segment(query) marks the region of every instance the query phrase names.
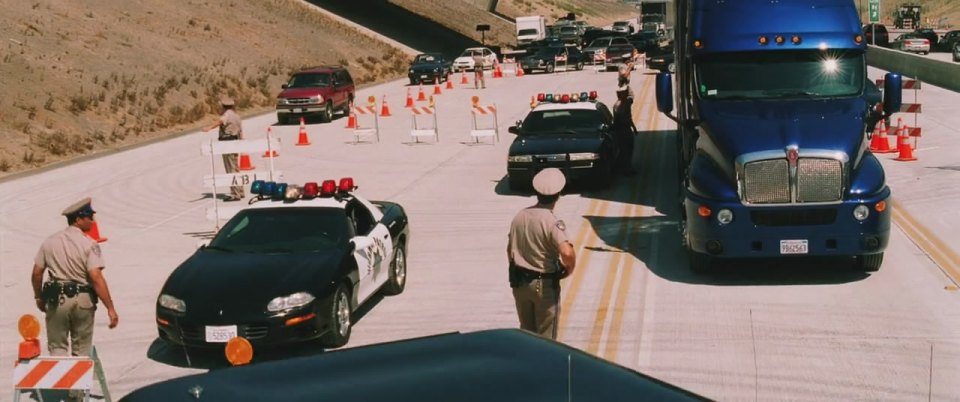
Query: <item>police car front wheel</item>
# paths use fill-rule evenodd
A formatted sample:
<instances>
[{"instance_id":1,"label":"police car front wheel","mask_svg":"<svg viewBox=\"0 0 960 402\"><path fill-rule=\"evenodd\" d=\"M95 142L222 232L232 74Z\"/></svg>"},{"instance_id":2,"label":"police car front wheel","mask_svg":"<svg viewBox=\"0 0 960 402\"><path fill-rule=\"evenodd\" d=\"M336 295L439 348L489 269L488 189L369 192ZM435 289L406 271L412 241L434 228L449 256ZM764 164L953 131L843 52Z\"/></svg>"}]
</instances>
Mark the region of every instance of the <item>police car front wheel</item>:
<instances>
[{"instance_id":1,"label":"police car front wheel","mask_svg":"<svg viewBox=\"0 0 960 402\"><path fill-rule=\"evenodd\" d=\"M321 343L325 346L334 348L343 346L349 341L352 322L351 318L350 297L349 292L346 285L341 283L335 291L330 304L329 310L325 312L325 318L329 323L329 330L325 333L321 339Z\"/></svg>"}]
</instances>

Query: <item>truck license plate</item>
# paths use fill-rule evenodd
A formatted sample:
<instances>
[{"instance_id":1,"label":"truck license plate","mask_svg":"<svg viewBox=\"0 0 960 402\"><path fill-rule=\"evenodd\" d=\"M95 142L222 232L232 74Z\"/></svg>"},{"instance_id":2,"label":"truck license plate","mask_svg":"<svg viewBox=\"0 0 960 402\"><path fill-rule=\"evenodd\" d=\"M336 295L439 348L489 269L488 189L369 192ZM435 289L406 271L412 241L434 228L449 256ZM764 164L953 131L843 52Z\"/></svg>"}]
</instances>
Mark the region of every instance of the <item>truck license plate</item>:
<instances>
[{"instance_id":1,"label":"truck license plate","mask_svg":"<svg viewBox=\"0 0 960 402\"><path fill-rule=\"evenodd\" d=\"M237 336L237 325L232 325L228 326L205 326L205 338L207 343L225 343L232 338Z\"/></svg>"},{"instance_id":2,"label":"truck license plate","mask_svg":"<svg viewBox=\"0 0 960 402\"><path fill-rule=\"evenodd\" d=\"M308 111L308 109L306 108L300 108L299 111L301 113L307 113Z\"/></svg>"},{"instance_id":3,"label":"truck license plate","mask_svg":"<svg viewBox=\"0 0 960 402\"><path fill-rule=\"evenodd\" d=\"M780 240L780 254L808 254L808 240L805 239L801 240Z\"/></svg>"}]
</instances>

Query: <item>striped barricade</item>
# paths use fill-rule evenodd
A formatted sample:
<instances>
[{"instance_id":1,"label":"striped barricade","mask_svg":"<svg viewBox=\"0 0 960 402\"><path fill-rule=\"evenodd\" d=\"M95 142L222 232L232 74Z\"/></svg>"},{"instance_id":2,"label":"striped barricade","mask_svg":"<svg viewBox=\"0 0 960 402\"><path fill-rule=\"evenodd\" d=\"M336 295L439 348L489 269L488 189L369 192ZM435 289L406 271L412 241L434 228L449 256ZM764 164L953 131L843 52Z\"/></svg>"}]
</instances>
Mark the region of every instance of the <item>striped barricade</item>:
<instances>
[{"instance_id":1,"label":"striped barricade","mask_svg":"<svg viewBox=\"0 0 960 402\"><path fill-rule=\"evenodd\" d=\"M200 144L201 152L203 156L210 156L210 174L203 176L203 185L210 188L214 205L212 211L219 230L220 212L220 206L216 201L217 188L238 185L242 185L245 177L249 180L250 176L271 177L277 177L277 172L274 168L274 157L268 157L269 163L269 170L265 172L245 172L220 174L216 173L218 162L217 155L230 154L245 154L263 152L267 155L278 156L276 152L280 147L280 139L272 136L272 130L268 128L266 138L246 140L226 141L219 141L214 138Z\"/></svg>"},{"instance_id":2,"label":"striped barricade","mask_svg":"<svg viewBox=\"0 0 960 402\"><path fill-rule=\"evenodd\" d=\"M353 131L355 139L355 143L359 143L362 136L375 136L377 144L380 140L379 131L379 116L376 110L376 103L370 103L370 105L354 107L354 112L356 115L356 125Z\"/></svg>"},{"instance_id":3,"label":"striped barricade","mask_svg":"<svg viewBox=\"0 0 960 402\"><path fill-rule=\"evenodd\" d=\"M20 402L20 395L23 391L34 390L83 391L85 400L89 400L89 394L91 393L94 377L96 375L104 400L110 402L111 398L106 386L102 368L94 352L91 357L63 357L43 356L17 362L14 368L13 382L14 386L14 402Z\"/></svg>"},{"instance_id":4,"label":"striped barricade","mask_svg":"<svg viewBox=\"0 0 960 402\"><path fill-rule=\"evenodd\" d=\"M438 144L439 140L439 135L437 121L437 112L435 106L417 106L410 108L412 120L412 128L410 132L411 138L414 142L419 143L421 137L433 137ZM418 117L431 118L433 122L433 127L425 127L420 123L418 121Z\"/></svg>"},{"instance_id":5,"label":"striped barricade","mask_svg":"<svg viewBox=\"0 0 960 402\"><path fill-rule=\"evenodd\" d=\"M494 143L499 142L499 134L497 108L495 104L485 106L476 104L472 106L473 124L470 134L475 143L479 143L482 138L492 138ZM481 128L481 119L489 120L491 117L493 121Z\"/></svg>"},{"instance_id":6,"label":"striped barricade","mask_svg":"<svg viewBox=\"0 0 960 402\"><path fill-rule=\"evenodd\" d=\"M922 88L922 81L911 79L903 79L901 83L901 89L911 89L914 93L914 103L902 103L899 112L902 113L913 113L913 125L907 128L906 136L914 137L914 147L915 149L919 137L921 137L921 129L919 126L918 115L922 113L922 107L919 101L919 93ZM883 89L884 79L878 79L875 81L878 88Z\"/></svg>"}]
</instances>

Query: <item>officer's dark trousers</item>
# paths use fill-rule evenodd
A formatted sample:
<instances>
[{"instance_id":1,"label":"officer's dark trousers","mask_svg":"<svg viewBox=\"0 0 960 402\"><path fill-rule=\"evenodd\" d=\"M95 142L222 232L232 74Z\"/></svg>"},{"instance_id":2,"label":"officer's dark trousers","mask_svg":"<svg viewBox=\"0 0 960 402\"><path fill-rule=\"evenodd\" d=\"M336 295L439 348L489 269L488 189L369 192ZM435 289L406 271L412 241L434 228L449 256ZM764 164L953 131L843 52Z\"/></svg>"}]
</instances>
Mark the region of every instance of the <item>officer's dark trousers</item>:
<instances>
[{"instance_id":1,"label":"officer's dark trousers","mask_svg":"<svg viewBox=\"0 0 960 402\"><path fill-rule=\"evenodd\" d=\"M625 172L633 170L632 163L634 151L635 134L633 134L629 129L624 132L619 131L614 135L620 152L617 158L616 170L620 172Z\"/></svg>"},{"instance_id":2,"label":"officer's dark trousers","mask_svg":"<svg viewBox=\"0 0 960 402\"><path fill-rule=\"evenodd\" d=\"M521 328L551 339L556 339L557 328L560 311L560 289L553 279L535 279L527 284L512 289Z\"/></svg>"}]
</instances>

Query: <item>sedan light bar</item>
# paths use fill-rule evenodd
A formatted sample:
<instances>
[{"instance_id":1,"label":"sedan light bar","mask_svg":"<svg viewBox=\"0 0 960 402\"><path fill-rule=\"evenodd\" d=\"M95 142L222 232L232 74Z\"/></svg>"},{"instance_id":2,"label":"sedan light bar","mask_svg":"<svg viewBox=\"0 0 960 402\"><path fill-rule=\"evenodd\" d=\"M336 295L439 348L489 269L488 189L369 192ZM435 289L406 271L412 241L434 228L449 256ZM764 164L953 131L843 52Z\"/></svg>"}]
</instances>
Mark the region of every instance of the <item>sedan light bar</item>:
<instances>
[{"instance_id":1,"label":"sedan light bar","mask_svg":"<svg viewBox=\"0 0 960 402\"><path fill-rule=\"evenodd\" d=\"M358 188L351 177L345 177L340 179L339 183L332 179L324 180L321 185L316 182L308 182L301 186L295 184L281 183L270 181L260 180L256 180L251 184L250 191L258 200L269 199L291 201L301 199L310 199L318 197L325 197L342 196L350 193Z\"/></svg>"}]
</instances>

